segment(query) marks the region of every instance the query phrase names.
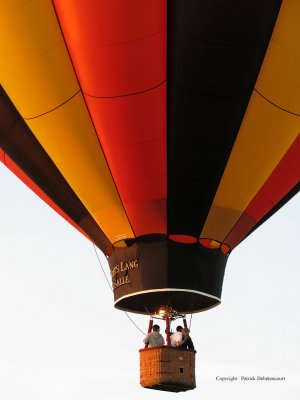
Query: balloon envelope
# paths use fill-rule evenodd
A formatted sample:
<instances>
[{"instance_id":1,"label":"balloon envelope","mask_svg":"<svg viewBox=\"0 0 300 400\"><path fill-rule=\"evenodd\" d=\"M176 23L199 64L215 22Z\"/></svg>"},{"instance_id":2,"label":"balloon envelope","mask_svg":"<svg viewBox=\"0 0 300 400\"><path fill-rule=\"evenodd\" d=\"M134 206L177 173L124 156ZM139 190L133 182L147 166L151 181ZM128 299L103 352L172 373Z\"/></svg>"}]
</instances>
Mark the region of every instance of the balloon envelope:
<instances>
[{"instance_id":1,"label":"balloon envelope","mask_svg":"<svg viewBox=\"0 0 300 400\"><path fill-rule=\"evenodd\" d=\"M168 304L183 312L201 311L220 303L224 272L229 252L299 190L300 164L300 103L299 99L300 41L300 3L294 0L228 2L204 0L141 0L43 1L30 2L14 1L1 5L0 23L1 36L10 39L1 41L1 98L0 129L1 161L52 207L96 244L109 257L116 307L144 313L153 312L162 304Z\"/></svg>"}]
</instances>

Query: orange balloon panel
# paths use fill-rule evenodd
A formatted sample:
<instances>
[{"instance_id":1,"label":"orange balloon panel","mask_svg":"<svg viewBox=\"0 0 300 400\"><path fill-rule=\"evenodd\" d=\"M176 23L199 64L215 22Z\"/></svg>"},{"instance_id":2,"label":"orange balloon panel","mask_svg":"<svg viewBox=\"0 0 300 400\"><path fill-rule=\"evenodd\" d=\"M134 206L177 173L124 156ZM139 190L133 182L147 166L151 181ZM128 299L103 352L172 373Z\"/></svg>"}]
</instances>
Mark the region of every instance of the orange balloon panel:
<instances>
[{"instance_id":1,"label":"orange balloon panel","mask_svg":"<svg viewBox=\"0 0 300 400\"><path fill-rule=\"evenodd\" d=\"M134 232L137 236L149 233L166 233L166 119L166 1L148 0L142 2L135 0L124 1L118 0L114 2L99 1L85 2L54 2L65 39L95 127L124 206Z\"/></svg>"},{"instance_id":2,"label":"orange balloon panel","mask_svg":"<svg viewBox=\"0 0 300 400\"><path fill-rule=\"evenodd\" d=\"M133 96L111 99L98 99L87 97L87 103L98 131L99 137L123 203L136 236L151 233L166 233L166 136L165 131L166 127L165 114L165 84L154 90Z\"/></svg>"},{"instance_id":3,"label":"orange balloon panel","mask_svg":"<svg viewBox=\"0 0 300 400\"><path fill-rule=\"evenodd\" d=\"M27 120L28 125L74 191L107 236L113 242L120 238L133 237L132 231L115 187L92 124L86 111L83 97L79 94L70 101L53 111L38 118Z\"/></svg>"},{"instance_id":4,"label":"orange balloon panel","mask_svg":"<svg viewBox=\"0 0 300 400\"><path fill-rule=\"evenodd\" d=\"M96 97L111 97L131 94L149 89L159 84L166 79L166 2L162 0L120 0L108 1L104 0L78 1L68 0L70 1L53 1L80 84L84 93Z\"/></svg>"}]
</instances>

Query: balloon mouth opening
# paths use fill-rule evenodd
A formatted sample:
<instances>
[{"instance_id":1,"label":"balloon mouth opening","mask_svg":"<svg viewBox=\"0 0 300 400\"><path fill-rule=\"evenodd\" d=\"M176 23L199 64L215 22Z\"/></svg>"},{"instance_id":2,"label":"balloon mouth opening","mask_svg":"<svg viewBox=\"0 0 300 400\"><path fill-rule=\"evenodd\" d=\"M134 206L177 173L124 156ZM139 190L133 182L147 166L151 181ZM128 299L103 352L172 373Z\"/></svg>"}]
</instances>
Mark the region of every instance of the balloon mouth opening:
<instances>
[{"instance_id":1,"label":"balloon mouth opening","mask_svg":"<svg viewBox=\"0 0 300 400\"><path fill-rule=\"evenodd\" d=\"M106 248L104 252L107 257L110 257L115 249L128 248L132 246L137 243L152 243L160 241L170 240L179 243L189 245L199 245L208 249L213 250L220 250L225 255L229 255L232 249L228 244L214 239L201 237L199 238L190 235L176 234L147 234L133 238L129 238L120 240L115 242Z\"/></svg>"},{"instance_id":2,"label":"balloon mouth opening","mask_svg":"<svg viewBox=\"0 0 300 400\"><path fill-rule=\"evenodd\" d=\"M166 304L176 310L177 314L188 314L202 312L217 306L221 303L221 299L218 298L205 293L198 292L190 290L176 289L175 288L171 289L163 289L151 290L138 293L131 293L131 294L118 299L114 304L115 308L121 310L140 314L151 315L156 315L160 311L162 312L161 304ZM165 316L161 315L159 316L162 318Z\"/></svg>"}]
</instances>

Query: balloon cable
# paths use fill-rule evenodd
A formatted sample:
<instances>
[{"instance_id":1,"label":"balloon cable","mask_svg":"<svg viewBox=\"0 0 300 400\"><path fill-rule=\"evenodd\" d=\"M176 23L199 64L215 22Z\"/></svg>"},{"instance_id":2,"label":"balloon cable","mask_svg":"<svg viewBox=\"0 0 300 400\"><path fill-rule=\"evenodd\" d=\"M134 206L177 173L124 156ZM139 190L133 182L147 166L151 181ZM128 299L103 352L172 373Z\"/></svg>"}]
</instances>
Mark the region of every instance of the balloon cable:
<instances>
[{"instance_id":1,"label":"balloon cable","mask_svg":"<svg viewBox=\"0 0 300 400\"><path fill-rule=\"evenodd\" d=\"M105 278L107 283L113 293L113 291L112 287L108 279L103 267L95 246L93 242L93 247L98 260L100 266Z\"/></svg>"},{"instance_id":2,"label":"balloon cable","mask_svg":"<svg viewBox=\"0 0 300 400\"><path fill-rule=\"evenodd\" d=\"M191 313L190 319L189 330L189 332L191 328L192 318L193 314Z\"/></svg>"},{"instance_id":3,"label":"balloon cable","mask_svg":"<svg viewBox=\"0 0 300 400\"><path fill-rule=\"evenodd\" d=\"M100 258L96 249L96 246L92 242L94 250L97 257L98 261L107 283L113 293L113 289L106 274L102 264ZM145 336L147 336L146 335L132 319L126 311L124 311L124 312L127 317L138 330Z\"/></svg>"}]
</instances>

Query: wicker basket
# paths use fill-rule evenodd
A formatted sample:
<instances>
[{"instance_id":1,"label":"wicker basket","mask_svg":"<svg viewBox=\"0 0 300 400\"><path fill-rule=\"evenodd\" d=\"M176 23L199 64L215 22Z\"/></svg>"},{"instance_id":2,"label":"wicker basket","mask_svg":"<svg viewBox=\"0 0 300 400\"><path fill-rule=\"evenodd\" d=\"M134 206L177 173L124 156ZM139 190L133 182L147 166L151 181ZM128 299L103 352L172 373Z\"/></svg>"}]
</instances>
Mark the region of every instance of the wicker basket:
<instances>
[{"instance_id":1,"label":"wicker basket","mask_svg":"<svg viewBox=\"0 0 300 400\"><path fill-rule=\"evenodd\" d=\"M193 389L196 387L195 374L195 350L190 350L180 349L173 347L163 346L165 347L155 347L140 350L140 385L146 388L176 392L185 391Z\"/></svg>"}]
</instances>

